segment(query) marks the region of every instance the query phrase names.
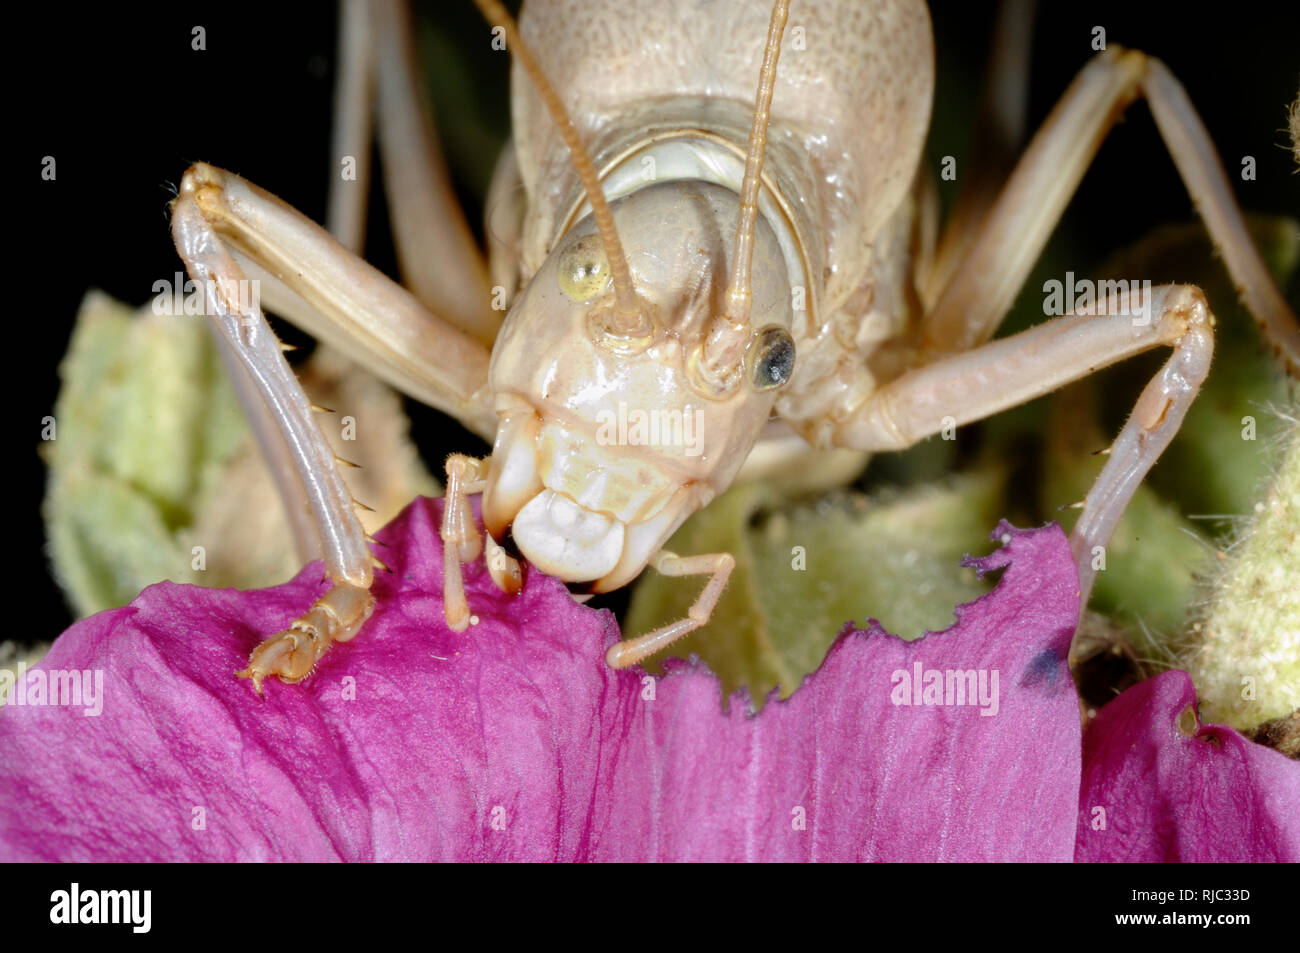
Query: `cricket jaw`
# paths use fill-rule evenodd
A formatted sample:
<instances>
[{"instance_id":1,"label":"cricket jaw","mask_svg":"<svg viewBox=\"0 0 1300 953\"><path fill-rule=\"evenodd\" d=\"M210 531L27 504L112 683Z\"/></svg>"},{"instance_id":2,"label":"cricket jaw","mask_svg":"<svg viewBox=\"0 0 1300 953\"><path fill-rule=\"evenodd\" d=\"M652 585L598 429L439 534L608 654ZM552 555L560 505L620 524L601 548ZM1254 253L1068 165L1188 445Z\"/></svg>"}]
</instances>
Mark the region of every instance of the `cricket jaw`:
<instances>
[{"instance_id":1,"label":"cricket jaw","mask_svg":"<svg viewBox=\"0 0 1300 953\"><path fill-rule=\"evenodd\" d=\"M588 581L602 577L616 566L623 550L626 527L623 522L606 514L585 508L565 494L546 489L527 503L515 517L512 530L513 537L521 552L531 563L547 573L569 582Z\"/></svg>"},{"instance_id":2,"label":"cricket jaw","mask_svg":"<svg viewBox=\"0 0 1300 953\"><path fill-rule=\"evenodd\" d=\"M631 582L683 521L715 495L707 481L698 479L689 466L699 462L690 455L677 460L677 450L628 444L612 439L599 427L564 414L556 407L547 413L518 395L497 395L501 420L483 491L482 515L487 532L498 542L510 535L522 555L540 570L568 582L589 582L593 592L609 591Z\"/></svg>"}]
</instances>

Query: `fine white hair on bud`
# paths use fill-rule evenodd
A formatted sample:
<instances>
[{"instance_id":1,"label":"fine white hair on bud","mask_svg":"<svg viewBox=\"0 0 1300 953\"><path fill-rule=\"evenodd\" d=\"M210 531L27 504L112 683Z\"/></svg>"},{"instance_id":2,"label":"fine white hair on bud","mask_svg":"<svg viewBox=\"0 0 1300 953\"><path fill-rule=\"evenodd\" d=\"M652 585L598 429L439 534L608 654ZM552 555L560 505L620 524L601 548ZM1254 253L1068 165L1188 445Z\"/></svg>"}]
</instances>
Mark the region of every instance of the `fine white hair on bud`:
<instances>
[{"instance_id":1,"label":"fine white hair on bud","mask_svg":"<svg viewBox=\"0 0 1300 953\"><path fill-rule=\"evenodd\" d=\"M1228 550L1220 572L1207 582L1207 596L1188 629L1183 659L1202 701L1202 721L1225 722L1245 732L1291 714L1300 708L1300 542L1300 407L1297 403L1281 416L1289 422L1272 481L1245 521L1240 537Z\"/></svg>"}]
</instances>

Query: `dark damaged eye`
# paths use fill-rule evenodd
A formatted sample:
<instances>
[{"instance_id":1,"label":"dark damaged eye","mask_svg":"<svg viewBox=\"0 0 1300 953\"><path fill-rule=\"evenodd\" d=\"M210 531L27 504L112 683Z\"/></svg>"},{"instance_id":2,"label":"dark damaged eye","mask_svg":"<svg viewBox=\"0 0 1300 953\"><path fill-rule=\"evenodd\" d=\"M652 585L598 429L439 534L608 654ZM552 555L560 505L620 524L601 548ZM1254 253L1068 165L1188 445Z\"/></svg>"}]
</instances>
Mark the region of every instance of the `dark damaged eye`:
<instances>
[{"instance_id":1,"label":"dark damaged eye","mask_svg":"<svg viewBox=\"0 0 1300 953\"><path fill-rule=\"evenodd\" d=\"M795 357L795 347L793 339L787 330L779 326L770 326L758 332L750 347L750 371L751 383L756 390L763 391L783 386L792 376Z\"/></svg>"}]
</instances>

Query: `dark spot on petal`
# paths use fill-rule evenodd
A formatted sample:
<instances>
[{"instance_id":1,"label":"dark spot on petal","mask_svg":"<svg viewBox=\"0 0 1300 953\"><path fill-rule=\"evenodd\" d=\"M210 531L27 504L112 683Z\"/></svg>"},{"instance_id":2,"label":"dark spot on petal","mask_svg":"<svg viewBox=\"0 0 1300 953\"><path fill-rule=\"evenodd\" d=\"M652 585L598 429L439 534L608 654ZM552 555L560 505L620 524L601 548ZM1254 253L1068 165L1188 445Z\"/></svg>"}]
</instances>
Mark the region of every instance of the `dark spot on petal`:
<instances>
[{"instance_id":1,"label":"dark spot on petal","mask_svg":"<svg viewBox=\"0 0 1300 953\"><path fill-rule=\"evenodd\" d=\"M1021 687L1041 690L1046 695L1056 695L1061 689L1062 675L1064 671L1064 655L1056 649L1045 649L1035 656L1026 668L1018 684Z\"/></svg>"}]
</instances>

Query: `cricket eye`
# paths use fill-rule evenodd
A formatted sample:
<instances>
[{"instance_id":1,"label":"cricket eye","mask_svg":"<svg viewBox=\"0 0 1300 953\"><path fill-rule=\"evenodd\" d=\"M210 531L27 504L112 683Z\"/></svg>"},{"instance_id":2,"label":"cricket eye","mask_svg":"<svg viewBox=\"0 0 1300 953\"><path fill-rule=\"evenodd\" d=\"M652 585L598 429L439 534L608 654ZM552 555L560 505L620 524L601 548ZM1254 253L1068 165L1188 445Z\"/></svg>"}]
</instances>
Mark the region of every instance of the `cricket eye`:
<instances>
[{"instance_id":1,"label":"cricket eye","mask_svg":"<svg viewBox=\"0 0 1300 953\"><path fill-rule=\"evenodd\" d=\"M756 390L765 391L780 387L787 383L793 372L795 353L794 341L788 331L782 327L774 325L765 328L757 333L749 348L750 381Z\"/></svg>"},{"instance_id":2,"label":"cricket eye","mask_svg":"<svg viewBox=\"0 0 1300 953\"><path fill-rule=\"evenodd\" d=\"M610 278L610 267L603 245L598 235L586 235L572 242L560 255L557 267L557 278L560 288L567 297L576 302L589 301L605 288Z\"/></svg>"}]
</instances>

